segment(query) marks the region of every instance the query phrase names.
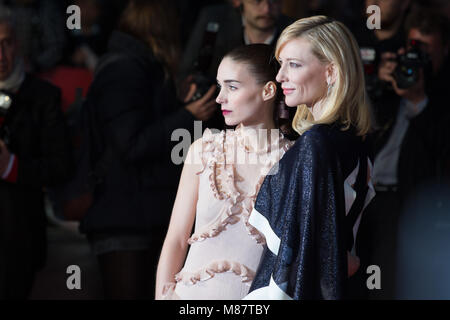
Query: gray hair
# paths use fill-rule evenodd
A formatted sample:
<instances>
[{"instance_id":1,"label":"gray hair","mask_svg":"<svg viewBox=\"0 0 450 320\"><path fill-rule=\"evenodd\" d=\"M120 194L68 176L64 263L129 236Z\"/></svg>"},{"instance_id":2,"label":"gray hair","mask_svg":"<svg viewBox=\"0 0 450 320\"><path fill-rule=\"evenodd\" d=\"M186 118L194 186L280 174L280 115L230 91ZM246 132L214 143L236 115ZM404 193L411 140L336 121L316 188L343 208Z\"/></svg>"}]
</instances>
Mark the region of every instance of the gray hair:
<instances>
[{"instance_id":1,"label":"gray hair","mask_svg":"<svg viewBox=\"0 0 450 320\"><path fill-rule=\"evenodd\" d=\"M5 6L0 4L0 24L8 24L14 31L16 28L16 19L15 15L11 9Z\"/></svg>"}]
</instances>

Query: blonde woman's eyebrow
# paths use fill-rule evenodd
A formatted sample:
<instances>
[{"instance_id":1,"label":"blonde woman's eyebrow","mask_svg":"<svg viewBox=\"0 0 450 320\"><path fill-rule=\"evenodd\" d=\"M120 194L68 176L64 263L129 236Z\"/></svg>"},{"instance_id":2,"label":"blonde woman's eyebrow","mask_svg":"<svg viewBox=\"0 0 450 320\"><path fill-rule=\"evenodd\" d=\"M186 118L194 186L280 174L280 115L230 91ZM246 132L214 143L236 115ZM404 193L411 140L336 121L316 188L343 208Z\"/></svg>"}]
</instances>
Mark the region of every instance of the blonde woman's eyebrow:
<instances>
[{"instance_id":1,"label":"blonde woman's eyebrow","mask_svg":"<svg viewBox=\"0 0 450 320\"><path fill-rule=\"evenodd\" d=\"M287 58L286 61L288 62L293 61L302 62L302 60L298 58Z\"/></svg>"},{"instance_id":2,"label":"blonde woman's eyebrow","mask_svg":"<svg viewBox=\"0 0 450 320\"><path fill-rule=\"evenodd\" d=\"M282 62L288 62L295 61L300 63L304 63L303 62L301 59L295 58L289 58L283 59L279 58L278 61L281 65Z\"/></svg>"}]
</instances>

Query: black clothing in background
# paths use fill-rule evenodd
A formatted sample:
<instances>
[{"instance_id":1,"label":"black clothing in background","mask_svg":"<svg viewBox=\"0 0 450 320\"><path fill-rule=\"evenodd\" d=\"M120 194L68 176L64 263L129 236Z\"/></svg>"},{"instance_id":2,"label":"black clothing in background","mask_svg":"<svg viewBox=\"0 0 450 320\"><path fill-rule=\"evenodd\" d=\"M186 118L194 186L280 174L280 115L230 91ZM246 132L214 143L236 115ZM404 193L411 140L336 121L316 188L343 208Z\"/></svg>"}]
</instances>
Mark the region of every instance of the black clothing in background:
<instances>
[{"instance_id":1,"label":"black clothing in background","mask_svg":"<svg viewBox=\"0 0 450 320\"><path fill-rule=\"evenodd\" d=\"M223 57L230 51L235 48L245 44L244 37L244 32L242 22L242 16L238 8L233 8L228 2L227 4L206 6L200 13L186 45L182 59L179 68L178 80L181 81L191 74L200 74L209 78L211 85L216 83L217 70ZM224 129L224 118L218 105L211 119L203 123L203 128L209 128ZM205 49L204 44L206 29L210 23L216 23L218 27L212 51ZM284 28L295 21L287 16L281 15L276 22L276 33L271 43L274 47L277 40Z\"/></svg>"},{"instance_id":2,"label":"black clothing in background","mask_svg":"<svg viewBox=\"0 0 450 320\"><path fill-rule=\"evenodd\" d=\"M0 181L0 298L13 299L24 299L28 297L33 283L35 272L44 266L46 255L46 220L44 208L44 188L58 185L70 177L72 170L70 143L63 116L60 106L60 90L48 83L31 76L27 75L17 94L13 96L13 102L4 123L10 130L10 139L9 150L18 158L18 174L16 183Z\"/></svg>"},{"instance_id":3,"label":"black clothing in background","mask_svg":"<svg viewBox=\"0 0 450 320\"><path fill-rule=\"evenodd\" d=\"M171 150L178 142L171 142L171 135L177 129L187 129L192 135L195 117L177 101L175 87L169 75L165 74L163 66L154 56L150 48L143 42L125 33L114 31L109 42L108 52L100 61L96 75L88 93L85 106L91 109L89 113L99 129L99 141L90 141L93 148L92 157L95 161L100 159L107 149L109 157L106 173L101 184L97 185L94 195L94 202L80 224L80 230L87 234L100 265L106 299L152 299L154 293L156 268L159 255L168 225L181 171L183 165L175 165L171 158ZM149 272L145 278L138 276L144 274L143 269Z\"/></svg>"},{"instance_id":4,"label":"black clothing in background","mask_svg":"<svg viewBox=\"0 0 450 320\"><path fill-rule=\"evenodd\" d=\"M424 193L428 186L433 186L427 190L431 190L436 186L443 184L448 177L446 170L448 163L450 146L449 125L449 85L445 78L448 73L448 63L445 63L441 71L436 75L425 79L428 102L424 110L419 114L409 120L409 125L401 143L397 167L397 184L394 191L377 191L377 195L372 203L368 207L362 219L357 247L357 252L361 259L361 266L363 270L369 265L379 265L382 271L383 279L382 290L376 290L368 291L361 278L360 298L391 299L396 298L397 260L398 262L397 239L403 227L401 221L408 221L411 213L411 201L415 201L418 196L422 198L433 198ZM385 95L374 105L374 109L378 128L373 134L375 157L386 146L392 134L397 118L401 97L394 94ZM436 203L430 203L429 210L434 212ZM364 278L368 277L364 274L360 274Z\"/></svg>"},{"instance_id":5,"label":"black clothing in background","mask_svg":"<svg viewBox=\"0 0 450 320\"><path fill-rule=\"evenodd\" d=\"M197 18L199 14L203 7L210 5L219 4L223 4L228 0L175 0L178 8L181 25L180 26L181 44L184 49L195 24Z\"/></svg>"},{"instance_id":6,"label":"black clothing in background","mask_svg":"<svg viewBox=\"0 0 450 320\"><path fill-rule=\"evenodd\" d=\"M99 158L108 144L112 148L114 155L103 183L96 192L94 205L88 212L81 224L81 230L86 233L97 232L136 232L144 233L167 227L182 166L173 164L171 157L171 149L177 142L171 142L171 135L174 130L180 128L189 129L192 133L195 117L177 102L174 86L170 79L166 79L162 66L154 57L147 45L127 34L115 31L110 39L108 53L103 59L109 59L114 56L119 58L105 65L98 73L88 93L87 102L94 110L96 120L103 134L103 143L96 148L98 154L92 156Z\"/></svg>"},{"instance_id":7,"label":"black clothing in background","mask_svg":"<svg viewBox=\"0 0 450 320\"><path fill-rule=\"evenodd\" d=\"M380 40L376 37L374 30L367 29L366 18L362 19L350 20L346 22L347 26L352 32L360 48L365 73L366 87L367 91L372 102L375 103L384 98L384 95L390 96L394 95L391 85L379 80L378 77L378 69L382 54L386 52L390 52L397 53L398 49L406 46L406 36L402 25L394 36L388 39ZM373 61L369 62L365 60L367 53L363 52L371 52L374 51Z\"/></svg>"},{"instance_id":8,"label":"black clothing in background","mask_svg":"<svg viewBox=\"0 0 450 320\"><path fill-rule=\"evenodd\" d=\"M224 55L235 48L245 44L242 22L242 17L240 11L227 3L222 5L214 5L206 7L200 12L194 28L187 43L181 63L180 68L179 77L182 79L194 71L194 65L199 56L202 47L204 35L208 23L214 22L219 24L219 29L217 33L215 44L212 54L212 60L206 71L209 76L215 79L218 67ZM276 23L276 35L272 41L271 45L275 45L279 36L286 26L295 21L293 19L281 14Z\"/></svg>"}]
</instances>

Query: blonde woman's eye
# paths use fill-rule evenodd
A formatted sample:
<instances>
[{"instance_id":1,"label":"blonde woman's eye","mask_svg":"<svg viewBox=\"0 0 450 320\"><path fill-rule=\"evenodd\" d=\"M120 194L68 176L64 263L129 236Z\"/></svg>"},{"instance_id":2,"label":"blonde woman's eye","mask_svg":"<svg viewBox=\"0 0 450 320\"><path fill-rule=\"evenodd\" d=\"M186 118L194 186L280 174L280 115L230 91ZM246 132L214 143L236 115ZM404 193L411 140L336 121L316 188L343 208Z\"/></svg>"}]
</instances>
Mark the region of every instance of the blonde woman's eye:
<instances>
[{"instance_id":1,"label":"blonde woman's eye","mask_svg":"<svg viewBox=\"0 0 450 320\"><path fill-rule=\"evenodd\" d=\"M289 64L291 68L297 68L301 66L300 64L294 62L290 62Z\"/></svg>"}]
</instances>

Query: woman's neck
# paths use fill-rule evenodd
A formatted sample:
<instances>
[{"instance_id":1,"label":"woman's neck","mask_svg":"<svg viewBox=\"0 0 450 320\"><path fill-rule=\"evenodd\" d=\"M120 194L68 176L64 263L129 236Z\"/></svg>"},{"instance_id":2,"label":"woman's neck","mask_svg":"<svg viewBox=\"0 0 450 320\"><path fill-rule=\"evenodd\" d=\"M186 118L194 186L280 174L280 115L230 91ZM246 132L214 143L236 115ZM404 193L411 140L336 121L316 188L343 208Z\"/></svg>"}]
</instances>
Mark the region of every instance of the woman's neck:
<instances>
[{"instance_id":1,"label":"woman's neck","mask_svg":"<svg viewBox=\"0 0 450 320\"><path fill-rule=\"evenodd\" d=\"M264 122L256 124L247 124L242 123L236 128L241 132L239 133L244 139L244 144L252 151L258 151L265 150L272 144L277 142L279 137L279 133L275 126L274 121L272 120L270 121ZM274 129L277 132L274 135ZM276 141L272 141L275 137Z\"/></svg>"},{"instance_id":2,"label":"woman's neck","mask_svg":"<svg viewBox=\"0 0 450 320\"><path fill-rule=\"evenodd\" d=\"M244 130L256 130L256 131L264 129L268 130L271 129L275 129L275 125L273 120L271 121L262 122L254 124L248 124L242 123L238 126L240 127Z\"/></svg>"},{"instance_id":3,"label":"woman's neck","mask_svg":"<svg viewBox=\"0 0 450 320\"><path fill-rule=\"evenodd\" d=\"M312 105L312 107L308 106L308 108L311 113L313 117L314 121L318 121L321 117L323 112L323 108L325 100L323 98Z\"/></svg>"}]
</instances>

